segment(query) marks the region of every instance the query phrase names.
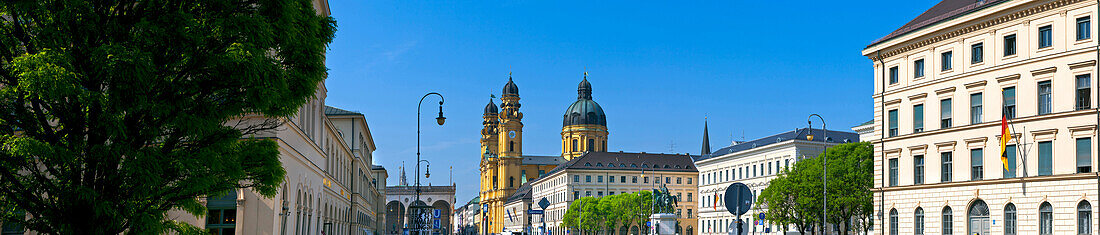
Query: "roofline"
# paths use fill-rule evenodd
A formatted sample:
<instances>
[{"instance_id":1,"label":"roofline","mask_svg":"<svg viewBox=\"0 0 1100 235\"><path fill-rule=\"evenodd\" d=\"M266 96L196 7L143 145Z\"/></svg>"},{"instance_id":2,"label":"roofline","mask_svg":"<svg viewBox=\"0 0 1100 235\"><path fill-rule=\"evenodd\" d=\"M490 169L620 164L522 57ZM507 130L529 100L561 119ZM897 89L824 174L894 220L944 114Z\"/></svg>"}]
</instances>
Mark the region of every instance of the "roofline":
<instances>
[{"instance_id":1,"label":"roofline","mask_svg":"<svg viewBox=\"0 0 1100 235\"><path fill-rule=\"evenodd\" d=\"M986 0L989 1L998 1L993 3L983 4L977 8L969 10L969 11L951 16L945 19L937 21L933 23L918 27L910 31L889 37L882 37L863 48L861 55L868 56L872 53L878 51L883 48L876 49L873 51L867 51L873 47L880 46L887 43L902 43L907 41L897 42L892 42L898 38L906 36L929 29L931 27L940 25L952 21L954 21L977 12L983 11L1006 2L1023 2L1021 1L1013 1L1007 0L1003 1L993 0Z\"/></svg>"},{"instance_id":2,"label":"roofline","mask_svg":"<svg viewBox=\"0 0 1100 235\"><path fill-rule=\"evenodd\" d=\"M948 22L973 13L981 11L993 6L996 6L1009 1L999 1L989 4L984 4L973 9L966 11L966 12L942 19L933 23L929 24L909 30L902 34L896 35L889 37L884 37L876 40L871 43L863 49L866 50L877 45L892 41L893 40L916 32L921 31L930 27L939 25L943 23ZM920 15L916 16L919 17Z\"/></svg>"}]
</instances>

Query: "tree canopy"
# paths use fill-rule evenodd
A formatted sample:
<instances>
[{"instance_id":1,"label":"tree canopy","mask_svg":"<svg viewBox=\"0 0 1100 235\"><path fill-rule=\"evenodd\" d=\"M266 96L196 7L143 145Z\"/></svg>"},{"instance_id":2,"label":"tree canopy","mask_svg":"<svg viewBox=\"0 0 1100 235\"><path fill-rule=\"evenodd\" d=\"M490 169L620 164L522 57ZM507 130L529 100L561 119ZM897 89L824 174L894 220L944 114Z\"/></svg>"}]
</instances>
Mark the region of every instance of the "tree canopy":
<instances>
[{"instance_id":1,"label":"tree canopy","mask_svg":"<svg viewBox=\"0 0 1100 235\"><path fill-rule=\"evenodd\" d=\"M26 229L47 234L78 234L163 233L171 229L182 231L192 227L166 219L167 210L180 209L199 216L206 211L199 198L245 187L265 196L274 196L285 174L280 162L276 142L247 138L280 125L282 119L293 115L313 94L326 75L325 51L335 32L335 20L317 14L309 0L94 1L84 0L13 0L0 2L0 189L0 220L21 223ZM247 114L264 121L236 122Z\"/></svg>"},{"instance_id":2,"label":"tree canopy","mask_svg":"<svg viewBox=\"0 0 1100 235\"><path fill-rule=\"evenodd\" d=\"M616 231L623 226L637 225L641 229L651 214L652 193L648 191L640 191L635 193L603 196L605 197L584 197L574 200L569 206L563 217L563 223L566 227L577 230L583 233L594 234L598 231Z\"/></svg>"}]
</instances>

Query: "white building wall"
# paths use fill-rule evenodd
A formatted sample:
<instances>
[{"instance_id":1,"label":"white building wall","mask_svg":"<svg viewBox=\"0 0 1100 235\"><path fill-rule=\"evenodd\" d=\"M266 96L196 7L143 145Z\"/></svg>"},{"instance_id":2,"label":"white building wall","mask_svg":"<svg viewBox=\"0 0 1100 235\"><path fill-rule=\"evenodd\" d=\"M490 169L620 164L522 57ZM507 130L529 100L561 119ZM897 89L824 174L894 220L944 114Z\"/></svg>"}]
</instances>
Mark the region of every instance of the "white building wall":
<instances>
[{"instance_id":1,"label":"white building wall","mask_svg":"<svg viewBox=\"0 0 1100 235\"><path fill-rule=\"evenodd\" d=\"M1076 234L1078 225L1077 203L1087 202L1094 208L1088 212L1090 233L1097 234L1096 209L1100 178L1097 174L1097 126L1096 51L1096 1L1009 1L949 20L867 48L862 53L870 58L883 54L883 61L874 60L875 82L875 131L886 138L875 142L875 234L888 234L895 229L901 234L913 234L919 224L914 223L916 208L924 210L924 231L938 235L943 229L943 208L950 207L952 211L951 227L955 234L968 234L972 228L966 212L979 200L988 205L991 234L1003 234L1006 229L1004 209L1011 202L1017 209L1017 234L1039 234L1039 205L1045 202L1053 205L1053 234ZM1016 155L1016 176L1006 177L1000 160L1000 120L1003 114L1001 90L1008 87L1016 88L1016 118L1011 121L1017 139L1010 143L1022 147ZM1089 75L1090 108L1075 110L1075 77L1079 75ZM1037 176L1039 164L1037 143L1047 141L1052 145L1052 175ZM1077 173L1076 142L1077 138L1089 138L1089 172ZM1052 83L1052 113L1038 113L1038 82ZM970 94L983 93L981 123L970 123ZM952 127L940 128L940 100L952 98ZM1076 19L1089 16L1091 38L1076 41ZM970 150L982 149L982 179L973 179ZM1038 48L1038 28L1049 25L1053 28L1051 48ZM914 131L913 106L924 104L924 132ZM941 72L939 54L946 51L954 51L953 69ZM971 64L971 45L979 42L984 44L984 62ZM1005 56L1003 37L1016 34L1017 55ZM910 67L915 59L926 58L925 77L914 78ZM899 84L888 84L882 73L894 65L900 68ZM898 110L898 136L889 136L889 110ZM915 160L920 155L924 160L923 182L916 181ZM952 165L945 169L941 158L944 153L952 153ZM891 226L891 212L897 210L898 226ZM898 161L897 174L891 174L890 161ZM945 170L951 173L951 179L941 179ZM890 183L896 177L897 185Z\"/></svg>"}]
</instances>

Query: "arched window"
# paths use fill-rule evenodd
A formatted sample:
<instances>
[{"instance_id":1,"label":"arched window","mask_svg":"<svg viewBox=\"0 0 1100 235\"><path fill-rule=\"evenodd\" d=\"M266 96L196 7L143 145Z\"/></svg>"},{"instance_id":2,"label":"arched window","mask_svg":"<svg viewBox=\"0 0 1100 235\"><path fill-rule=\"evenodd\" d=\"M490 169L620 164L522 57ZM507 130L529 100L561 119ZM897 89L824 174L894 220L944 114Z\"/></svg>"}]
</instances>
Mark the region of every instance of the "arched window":
<instances>
[{"instance_id":1,"label":"arched window","mask_svg":"<svg viewBox=\"0 0 1100 235\"><path fill-rule=\"evenodd\" d=\"M969 230L967 234L977 234L981 235L990 234L990 224L989 211L987 206L985 202L981 200L976 200L971 206L968 212Z\"/></svg>"},{"instance_id":2,"label":"arched window","mask_svg":"<svg viewBox=\"0 0 1100 235\"><path fill-rule=\"evenodd\" d=\"M1004 224L1005 228L1005 235L1016 235L1017 227L1017 214L1016 207L1011 202L1005 206Z\"/></svg>"},{"instance_id":3,"label":"arched window","mask_svg":"<svg viewBox=\"0 0 1100 235\"><path fill-rule=\"evenodd\" d=\"M1043 202L1039 208L1039 225L1040 231L1039 231L1041 235L1048 235L1052 234L1053 228L1053 209L1051 205L1047 202Z\"/></svg>"},{"instance_id":4,"label":"arched window","mask_svg":"<svg viewBox=\"0 0 1100 235\"><path fill-rule=\"evenodd\" d=\"M512 152L514 151L514 141L509 141L509 151Z\"/></svg>"},{"instance_id":5,"label":"arched window","mask_svg":"<svg viewBox=\"0 0 1100 235\"><path fill-rule=\"evenodd\" d=\"M898 213L896 209L891 209L889 217L890 225L889 223L890 229L889 228L890 235L898 235L899 224L898 217Z\"/></svg>"},{"instance_id":6,"label":"arched window","mask_svg":"<svg viewBox=\"0 0 1100 235\"><path fill-rule=\"evenodd\" d=\"M514 187L514 183L515 179L514 177L509 177L508 187L510 188Z\"/></svg>"},{"instance_id":7,"label":"arched window","mask_svg":"<svg viewBox=\"0 0 1100 235\"><path fill-rule=\"evenodd\" d=\"M216 231L219 233L231 233L235 230L237 201L237 190L229 190L229 191L219 195L207 197L207 207L208 211L206 221L206 228L210 231Z\"/></svg>"},{"instance_id":8,"label":"arched window","mask_svg":"<svg viewBox=\"0 0 1100 235\"><path fill-rule=\"evenodd\" d=\"M924 233L924 212L922 208L918 207L915 212L914 215L914 234L917 235L923 235Z\"/></svg>"},{"instance_id":9,"label":"arched window","mask_svg":"<svg viewBox=\"0 0 1100 235\"><path fill-rule=\"evenodd\" d=\"M594 139L588 139L586 148L588 152L589 151L595 151L594 146L595 146Z\"/></svg>"},{"instance_id":10,"label":"arched window","mask_svg":"<svg viewBox=\"0 0 1100 235\"><path fill-rule=\"evenodd\" d=\"M952 215L952 211L950 207L949 206L945 206L942 212L942 234L945 235L951 235L953 231Z\"/></svg>"},{"instance_id":11,"label":"arched window","mask_svg":"<svg viewBox=\"0 0 1100 235\"><path fill-rule=\"evenodd\" d=\"M571 148L572 148L572 152L576 152L578 151L578 147L577 146L578 142L575 138L574 140L573 138Z\"/></svg>"},{"instance_id":12,"label":"arched window","mask_svg":"<svg viewBox=\"0 0 1100 235\"><path fill-rule=\"evenodd\" d=\"M606 140L603 140L602 142L602 146L601 151L605 151L604 152L608 151L607 148L607 144ZM689 234L690 232L690 227L689 225Z\"/></svg>"},{"instance_id":13,"label":"arched window","mask_svg":"<svg viewBox=\"0 0 1100 235\"><path fill-rule=\"evenodd\" d=\"M1086 234L1091 234L1091 204L1087 201L1081 201L1077 207L1077 211L1078 233L1079 235Z\"/></svg>"}]
</instances>

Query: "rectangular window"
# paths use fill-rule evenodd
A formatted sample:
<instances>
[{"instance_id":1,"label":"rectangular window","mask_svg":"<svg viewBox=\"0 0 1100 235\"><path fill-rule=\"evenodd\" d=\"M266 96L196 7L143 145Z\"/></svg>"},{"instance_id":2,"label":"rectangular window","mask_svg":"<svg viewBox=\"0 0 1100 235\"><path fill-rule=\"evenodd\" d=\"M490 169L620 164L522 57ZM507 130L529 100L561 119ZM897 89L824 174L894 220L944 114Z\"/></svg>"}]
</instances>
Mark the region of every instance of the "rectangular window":
<instances>
[{"instance_id":1,"label":"rectangular window","mask_svg":"<svg viewBox=\"0 0 1100 235\"><path fill-rule=\"evenodd\" d=\"M1038 147L1038 161L1039 159L1038 166L1039 166L1038 173L1041 176L1052 175L1053 160L1052 155L1052 141L1045 141L1043 142L1039 142Z\"/></svg>"},{"instance_id":2,"label":"rectangular window","mask_svg":"<svg viewBox=\"0 0 1100 235\"><path fill-rule=\"evenodd\" d=\"M1052 25L1049 25L1045 26L1039 27L1038 36L1038 48L1044 48L1051 47L1052 45L1053 38L1052 37Z\"/></svg>"},{"instance_id":3,"label":"rectangular window","mask_svg":"<svg viewBox=\"0 0 1100 235\"><path fill-rule=\"evenodd\" d=\"M889 84L897 84L899 81L899 68L896 66L889 68Z\"/></svg>"},{"instance_id":4,"label":"rectangular window","mask_svg":"<svg viewBox=\"0 0 1100 235\"><path fill-rule=\"evenodd\" d=\"M585 182L591 182L591 177L590 175L586 175L585 178Z\"/></svg>"},{"instance_id":5,"label":"rectangular window","mask_svg":"<svg viewBox=\"0 0 1100 235\"><path fill-rule=\"evenodd\" d=\"M941 53L941 71L947 71L952 69L952 51L949 51Z\"/></svg>"},{"instance_id":6,"label":"rectangular window","mask_svg":"<svg viewBox=\"0 0 1100 235\"><path fill-rule=\"evenodd\" d=\"M585 194L586 197L590 197L592 195L591 192L592 191L586 191Z\"/></svg>"},{"instance_id":7,"label":"rectangular window","mask_svg":"<svg viewBox=\"0 0 1100 235\"><path fill-rule=\"evenodd\" d=\"M919 59L915 61L914 60L913 66L914 78L919 78L924 76L924 59Z\"/></svg>"},{"instance_id":8,"label":"rectangular window","mask_svg":"<svg viewBox=\"0 0 1100 235\"><path fill-rule=\"evenodd\" d=\"M637 183L637 178L638 180L637 176L632 176L632 183Z\"/></svg>"},{"instance_id":9,"label":"rectangular window","mask_svg":"<svg viewBox=\"0 0 1100 235\"><path fill-rule=\"evenodd\" d=\"M896 110L891 110L888 112L889 124L889 137L894 137L898 135L898 110L894 109Z\"/></svg>"},{"instance_id":10,"label":"rectangular window","mask_svg":"<svg viewBox=\"0 0 1100 235\"><path fill-rule=\"evenodd\" d=\"M603 195L603 191L598 191L597 194L598 197L602 197Z\"/></svg>"},{"instance_id":11,"label":"rectangular window","mask_svg":"<svg viewBox=\"0 0 1100 235\"><path fill-rule=\"evenodd\" d=\"M941 129L951 128L952 124L952 99L945 99L940 101L941 115L940 113L941 121Z\"/></svg>"},{"instance_id":12,"label":"rectangular window","mask_svg":"<svg viewBox=\"0 0 1100 235\"><path fill-rule=\"evenodd\" d=\"M1077 40L1083 40L1091 38L1090 16L1086 16L1082 17L1076 19L1077 32L1076 37Z\"/></svg>"},{"instance_id":13,"label":"rectangular window","mask_svg":"<svg viewBox=\"0 0 1100 235\"><path fill-rule=\"evenodd\" d=\"M212 209L208 211L207 223L206 225L207 231L211 234L234 234L236 221L236 209Z\"/></svg>"},{"instance_id":14,"label":"rectangular window","mask_svg":"<svg viewBox=\"0 0 1100 235\"><path fill-rule=\"evenodd\" d=\"M924 156L922 155L917 155L915 156L914 157L914 184L923 184L924 180Z\"/></svg>"},{"instance_id":15,"label":"rectangular window","mask_svg":"<svg viewBox=\"0 0 1100 235\"><path fill-rule=\"evenodd\" d=\"M971 149L971 170L972 176L971 180L983 180L983 149Z\"/></svg>"},{"instance_id":16,"label":"rectangular window","mask_svg":"<svg viewBox=\"0 0 1100 235\"><path fill-rule=\"evenodd\" d=\"M971 58L971 63L974 64L981 63L983 60L983 43L977 43L972 45Z\"/></svg>"},{"instance_id":17,"label":"rectangular window","mask_svg":"<svg viewBox=\"0 0 1100 235\"><path fill-rule=\"evenodd\" d=\"M1016 149L1016 145L1006 145L1005 150L1005 157L1007 161L1007 169L1003 169L1006 167L1002 167L1003 178L1012 178L1016 177L1016 160Z\"/></svg>"},{"instance_id":18,"label":"rectangular window","mask_svg":"<svg viewBox=\"0 0 1100 235\"><path fill-rule=\"evenodd\" d=\"M1076 75L1076 86L1075 109L1078 110L1091 109L1091 75L1089 74Z\"/></svg>"},{"instance_id":19,"label":"rectangular window","mask_svg":"<svg viewBox=\"0 0 1100 235\"><path fill-rule=\"evenodd\" d=\"M643 183L650 183L648 181L648 177L643 177Z\"/></svg>"},{"instance_id":20,"label":"rectangular window","mask_svg":"<svg viewBox=\"0 0 1100 235\"><path fill-rule=\"evenodd\" d=\"M1044 81L1038 83L1038 106L1038 114L1048 114L1052 112L1051 81Z\"/></svg>"},{"instance_id":21,"label":"rectangular window","mask_svg":"<svg viewBox=\"0 0 1100 235\"><path fill-rule=\"evenodd\" d=\"M772 168L773 170L772 165L770 161L768 164L767 170L768 168L768 172L769 176L771 174L773 174Z\"/></svg>"},{"instance_id":22,"label":"rectangular window","mask_svg":"<svg viewBox=\"0 0 1100 235\"><path fill-rule=\"evenodd\" d=\"M682 184L682 179L681 177L677 177L676 184Z\"/></svg>"},{"instance_id":23,"label":"rectangular window","mask_svg":"<svg viewBox=\"0 0 1100 235\"><path fill-rule=\"evenodd\" d=\"M1016 35L1014 34L1010 34L1012 35L1008 35L1004 36L1004 56L1011 56L1016 54Z\"/></svg>"},{"instance_id":24,"label":"rectangular window","mask_svg":"<svg viewBox=\"0 0 1100 235\"><path fill-rule=\"evenodd\" d=\"M896 158L891 158L893 159L889 159L889 173L890 177L889 182L889 186L897 186L898 184L898 159Z\"/></svg>"},{"instance_id":25,"label":"rectangular window","mask_svg":"<svg viewBox=\"0 0 1100 235\"><path fill-rule=\"evenodd\" d=\"M620 176L620 183L626 183L626 176Z\"/></svg>"},{"instance_id":26,"label":"rectangular window","mask_svg":"<svg viewBox=\"0 0 1100 235\"><path fill-rule=\"evenodd\" d=\"M573 178L573 182L579 182L579 175L574 175Z\"/></svg>"},{"instance_id":27,"label":"rectangular window","mask_svg":"<svg viewBox=\"0 0 1100 235\"><path fill-rule=\"evenodd\" d=\"M952 181L952 152L942 152L941 155L941 182L948 182Z\"/></svg>"},{"instance_id":28,"label":"rectangular window","mask_svg":"<svg viewBox=\"0 0 1100 235\"><path fill-rule=\"evenodd\" d=\"M1084 173L1091 172L1091 138L1080 138L1076 139L1076 151L1077 173Z\"/></svg>"},{"instance_id":29,"label":"rectangular window","mask_svg":"<svg viewBox=\"0 0 1100 235\"><path fill-rule=\"evenodd\" d=\"M970 95L970 118L971 124L978 124L982 122L982 93L976 93Z\"/></svg>"},{"instance_id":30,"label":"rectangular window","mask_svg":"<svg viewBox=\"0 0 1100 235\"><path fill-rule=\"evenodd\" d=\"M689 177L687 179L687 184L693 184L693 178Z\"/></svg>"},{"instance_id":31,"label":"rectangular window","mask_svg":"<svg viewBox=\"0 0 1100 235\"><path fill-rule=\"evenodd\" d=\"M1003 115L1008 119L1014 119L1016 116L1016 96L1015 87L1008 87L1002 89L1003 104Z\"/></svg>"},{"instance_id":32,"label":"rectangular window","mask_svg":"<svg viewBox=\"0 0 1100 235\"><path fill-rule=\"evenodd\" d=\"M914 128L913 132L916 133L922 132L924 128L924 119L923 104L919 105L915 105L913 108L913 113L914 111L913 118Z\"/></svg>"},{"instance_id":33,"label":"rectangular window","mask_svg":"<svg viewBox=\"0 0 1100 235\"><path fill-rule=\"evenodd\" d=\"M573 200L577 200L576 199L580 198L580 196L579 191L574 191L573 194Z\"/></svg>"}]
</instances>

